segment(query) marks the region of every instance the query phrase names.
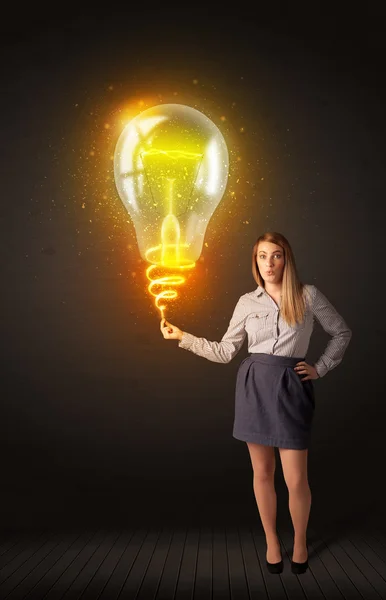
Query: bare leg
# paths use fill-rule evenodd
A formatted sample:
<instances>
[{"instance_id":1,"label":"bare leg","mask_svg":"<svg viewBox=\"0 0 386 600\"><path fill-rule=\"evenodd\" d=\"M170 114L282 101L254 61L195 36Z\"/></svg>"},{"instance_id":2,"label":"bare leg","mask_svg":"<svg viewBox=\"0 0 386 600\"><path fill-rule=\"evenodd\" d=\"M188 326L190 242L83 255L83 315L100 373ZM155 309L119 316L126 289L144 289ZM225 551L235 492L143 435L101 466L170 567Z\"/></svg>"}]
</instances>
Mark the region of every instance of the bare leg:
<instances>
[{"instance_id":1,"label":"bare leg","mask_svg":"<svg viewBox=\"0 0 386 600\"><path fill-rule=\"evenodd\" d=\"M289 493L289 507L294 529L294 547L292 560L296 562L302 562L306 561L308 557L307 550L307 526L310 512L312 496L308 481L307 470L308 449L303 450L285 449L279 448L280 456L285 480Z\"/></svg>"},{"instance_id":2,"label":"bare leg","mask_svg":"<svg viewBox=\"0 0 386 600\"><path fill-rule=\"evenodd\" d=\"M247 442L253 469L253 487L257 505L265 534L266 538L267 548L266 558L268 562L275 563L281 561L280 543L277 536L276 526L277 504L277 498L274 483L274 476L276 464L274 451L274 447Z\"/></svg>"}]
</instances>

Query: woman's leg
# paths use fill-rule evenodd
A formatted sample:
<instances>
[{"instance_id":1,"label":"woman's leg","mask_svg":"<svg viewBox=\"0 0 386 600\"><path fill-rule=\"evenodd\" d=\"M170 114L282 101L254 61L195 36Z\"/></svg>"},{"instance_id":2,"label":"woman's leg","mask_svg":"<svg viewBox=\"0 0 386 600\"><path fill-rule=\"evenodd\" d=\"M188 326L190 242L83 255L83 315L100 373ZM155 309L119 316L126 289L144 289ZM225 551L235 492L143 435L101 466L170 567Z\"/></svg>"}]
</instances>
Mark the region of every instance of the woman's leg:
<instances>
[{"instance_id":1,"label":"woman's leg","mask_svg":"<svg viewBox=\"0 0 386 600\"><path fill-rule=\"evenodd\" d=\"M307 560L306 534L312 499L311 492L308 481L307 468L308 449L300 450L279 448L284 478L289 492L289 507L294 529L294 547L292 560L296 562L303 562Z\"/></svg>"},{"instance_id":2,"label":"woman's leg","mask_svg":"<svg viewBox=\"0 0 386 600\"><path fill-rule=\"evenodd\" d=\"M267 548L266 558L268 562L275 563L281 560L280 544L277 536L276 527L277 498L274 483L274 477L276 462L274 451L274 447L247 442L253 470L253 486L255 497L266 538Z\"/></svg>"}]
</instances>

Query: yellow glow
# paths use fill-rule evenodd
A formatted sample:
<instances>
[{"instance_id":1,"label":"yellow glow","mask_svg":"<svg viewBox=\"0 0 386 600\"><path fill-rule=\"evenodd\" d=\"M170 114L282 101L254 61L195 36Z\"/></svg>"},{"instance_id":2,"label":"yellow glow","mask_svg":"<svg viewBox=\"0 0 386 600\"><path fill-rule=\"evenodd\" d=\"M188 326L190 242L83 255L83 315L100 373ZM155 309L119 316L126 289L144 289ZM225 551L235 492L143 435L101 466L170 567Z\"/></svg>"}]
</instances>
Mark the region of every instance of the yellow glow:
<instances>
[{"instance_id":1,"label":"yellow glow","mask_svg":"<svg viewBox=\"0 0 386 600\"><path fill-rule=\"evenodd\" d=\"M181 275L174 273L171 275L164 275L160 277L152 278L152 271L158 268L157 265L150 265L146 270L146 276L151 282L148 287L148 291L155 297L155 305L160 312L161 319L165 316L164 312L166 308L166 304L160 305L159 303L161 300L166 299L170 300L175 299L178 295L177 291L172 288L162 290L158 293L152 289L157 286L160 287L182 285L187 279ZM195 263L185 265L185 267L181 266L178 268L194 268Z\"/></svg>"},{"instance_id":2,"label":"yellow glow","mask_svg":"<svg viewBox=\"0 0 386 600\"><path fill-rule=\"evenodd\" d=\"M177 159L180 158L195 158L202 157L202 154L189 152L183 152L179 150L167 150L151 149L148 151L146 151L141 154L148 155L155 155L160 154L172 157Z\"/></svg>"},{"instance_id":3,"label":"yellow glow","mask_svg":"<svg viewBox=\"0 0 386 600\"><path fill-rule=\"evenodd\" d=\"M185 278L177 273L182 269L193 269L202 251L207 225L225 190L228 176L228 154L226 145L221 133L210 119L195 109L179 104L164 104L145 110L132 120L122 132L115 149L114 168L116 185L122 200L132 218L135 227L139 249L142 257L152 264L145 272L150 282L148 290L156 299L155 304L163 316L166 304L160 305L161 300L174 299L178 295L174 287L185 283ZM155 267L174 271L169 275L155 276ZM154 288L158 286L164 289L155 293Z\"/></svg>"}]
</instances>

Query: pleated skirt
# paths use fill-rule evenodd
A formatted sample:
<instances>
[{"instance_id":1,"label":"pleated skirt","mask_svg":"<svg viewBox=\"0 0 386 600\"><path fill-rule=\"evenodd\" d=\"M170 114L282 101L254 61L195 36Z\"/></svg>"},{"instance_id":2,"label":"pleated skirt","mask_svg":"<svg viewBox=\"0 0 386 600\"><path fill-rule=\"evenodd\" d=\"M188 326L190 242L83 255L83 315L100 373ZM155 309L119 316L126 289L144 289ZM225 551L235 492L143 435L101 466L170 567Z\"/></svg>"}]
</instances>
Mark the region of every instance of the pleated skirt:
<instances>
[{"instance_id":1,"label":"pleated skirt","mask_svg":"<svg viewBox=\"0 0 386 600\"><path fill-rule=\"evenodd\" d=\"M239 367L236 380L235 403L235 414L233 432L233 437L242 441L283 448L298 449L305 449L309 447L313 419L315 408L315 398L313 382L309 379L303 382L302 378L308 375L304 373L300 375L293 369L299 361L304 361L304 358L288 357L262 353L253 353L243 360Z\"/></svg>"}]
</instances>

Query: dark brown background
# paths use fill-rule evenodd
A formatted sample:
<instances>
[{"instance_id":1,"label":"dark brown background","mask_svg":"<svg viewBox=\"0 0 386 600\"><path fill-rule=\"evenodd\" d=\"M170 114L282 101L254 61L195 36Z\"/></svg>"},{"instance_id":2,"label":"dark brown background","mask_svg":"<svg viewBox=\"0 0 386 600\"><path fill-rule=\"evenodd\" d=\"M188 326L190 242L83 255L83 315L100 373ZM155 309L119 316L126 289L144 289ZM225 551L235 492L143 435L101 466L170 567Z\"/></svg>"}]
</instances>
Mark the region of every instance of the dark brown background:
<instances>
[{"instance_id":1,"label":"dark brown background","mask_svg":"<svg viewBox=\"0 0 386 600\"><path fill-rule=\"evenodd\" d=\"M1 410L0 421L2 504L1 519L7 524L24 525L68 520L122 522L134 508L139 521L190 515L227 515L228 522L255 515L251 468L246 445L232 438L234 386L238 365L247 353L246 345L229 365L212 363L182 350L160 335L158 316L146 291L145 266L137 252L133 228L110 184L108 207L97 214L93 205L102 188L96 168L94 183L84 154L97 124L128 98L161 94L164 102L194 100L230 116L225 125L243 159L238 167L243 185L236 204L227 193L207 230L208 247L180 301L169 311L170 320L183 329L212 340L222 339L238 296L255 288L250 266L251 249L257 236L268 229L282 232L291 242L302 281L318 286L342 314L354 333L342 365L314 383L317 399L313 439L309 454L309 476L313 497L312 515L352 519L377 510L379 501L379 469L385 460L385 404L382 389L384 320L383 316L385 187L384 168L385 109L383 60L385 35L376 12L342 14L302 9L265 14L165 10L109 14L105 8L78 12L64 10L60 16L30 8L20 16L14 8L2 22L2 82L1 307ZM307 359L316 360L327 344L328 336L316 326ZM287 495L278 463L279 513L286 510ZM96 121L89 116L96 106L99 113ZM226 232L217 236L221 223L226 223ZM227 218L229 208L237 206L231 220Z\"/></svg>"}]
</instances>

